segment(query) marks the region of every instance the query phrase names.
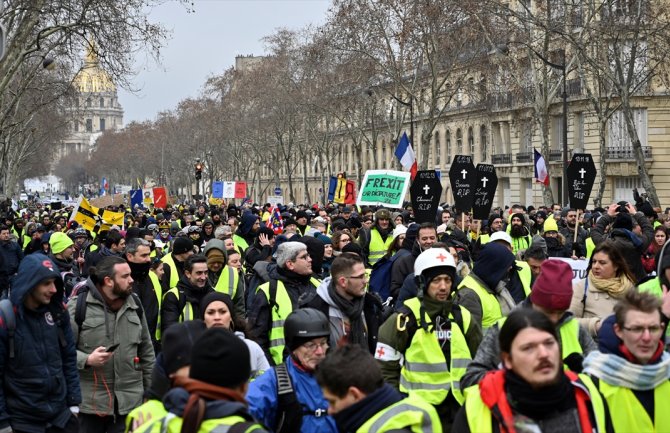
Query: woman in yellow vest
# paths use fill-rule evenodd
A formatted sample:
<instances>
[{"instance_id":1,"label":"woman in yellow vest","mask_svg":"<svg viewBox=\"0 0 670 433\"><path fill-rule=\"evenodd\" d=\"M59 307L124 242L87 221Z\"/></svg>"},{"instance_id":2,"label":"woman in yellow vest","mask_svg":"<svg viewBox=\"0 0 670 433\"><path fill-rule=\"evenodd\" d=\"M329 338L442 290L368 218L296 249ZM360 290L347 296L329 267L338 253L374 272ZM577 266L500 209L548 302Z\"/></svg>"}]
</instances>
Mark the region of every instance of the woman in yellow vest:
<instances>
[{"instance_id":1,"label":"woman in yellow vest","mask_svg":"<svg viewBox=\"0 0 670 433\"><path fill-rule=\"evenodd\" d=\"M604 397L610 409L614 431L619 432L670 432L670 412L666 407L670 397L670 356L664 349L663 336L667 318L670 312L668 299L670 295L664 294L662 299L650 293L631 290L614 307L614 323L609 319L604 322L599 343L602 352L593 352L584 360L584 372L590 375Z\"/></svg>"},{"instance_id":2,"label":"woman in yellow vest","mask_svg":"<svg viewBox=\"0 0 670 433\"><path fill-rule=\"evenodd\" d=\"M450 294L456 271L454 259L445 248L429 248L418 256L414 264L419 297L410 299L380 327L375 357L380 363L384 380L403 392L420 397L437 408L445 432L449 431L453 419L463 399L459 382L472 358L481 340L481 328L466 309L453 303Z\"/></svg>"},{"instance_id":3,"label":"woman in yellow vest","mask_svg":"<svg viewBox=\"0 0 670 433\"><path fill-rule=\"evenodd\" d=\"M603 433L612 431L605 403L593 382L586 376L563 370L555 326L546 315L532 309L518 309L511 313L500 330L499 343L504 368L491 372L484 377L478 386L471 387L466 390L466 399L454 422L453 431L461 433L514 433L518 432Z\"/></svg>"},{"instance_id":4,"label":"woman in yellow vest","mask_svg":"<svg viewBox=\"0 0 670 433\"><path fill-rule=\"evenodd\" d=\"M582 327L568 310L572 297L572 269L566 262L555 260L545 260L541 266L541 272L534 284L531 294L518 308L533 309L544 314L554 323L561 348L562 358L569 368L576 372L581 372L583 357L598 348L586 328ZM465 374L461 379L461 385L463 389L479 383L486 373L497 369L501 362L500 349L498 342L500 330L507 318L503 318L486 332L473 360L468 367Z\"/></svg>"}]
</instances>

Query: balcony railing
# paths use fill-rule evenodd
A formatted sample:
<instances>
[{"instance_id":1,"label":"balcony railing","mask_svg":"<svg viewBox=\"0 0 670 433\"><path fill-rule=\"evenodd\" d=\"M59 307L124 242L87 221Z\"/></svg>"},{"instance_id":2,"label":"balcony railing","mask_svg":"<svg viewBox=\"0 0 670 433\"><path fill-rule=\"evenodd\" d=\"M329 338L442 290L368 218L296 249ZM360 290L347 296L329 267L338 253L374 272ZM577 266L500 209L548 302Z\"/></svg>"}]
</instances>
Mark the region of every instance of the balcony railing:
<instances>
[{"instance_id":1,"label":"balcony railing","mask_svg":"<svg viewBox=\"0 0 670 433\"><path fill-rule=\"evenodd\" d=\"M563 154L562 150L550 150L549 153L548 159L550 162L561 161L563 160Z\"/></svg>"},{"instance_id":2,"label":"balcony railing","mask_svg":"<svg viewBox=\"0 0 670 433\"><path fill-rule=\"evenodd\" d=\"M632 146L628 147L612 148L607 149L606 159L621 160L635 160L635 154L634 150ZM652 155L651 146L642 146L643 153L645 159L651 159Z\"/></svg>"},{"instance_id":3,"label":"balcony railing","mask_svg":"<svg viewBox=\"0 0 670 433\"><path fill-rule=\"evenodd\" d=\"M529 163L533 162L533 152L520 152L516 154L516 162L519 163Z\"/></svg>"},{"instance_id":4,"label":"balcony railing","mask_svg":"<svg viewBox=\"0 0 670 433\"><path fill-rule=\"evenodd\" d=\"M492 155L492 164L512 164L512 155L511 153L507 153L505 154L496 154Z\"/></svg>"}]
</instances>

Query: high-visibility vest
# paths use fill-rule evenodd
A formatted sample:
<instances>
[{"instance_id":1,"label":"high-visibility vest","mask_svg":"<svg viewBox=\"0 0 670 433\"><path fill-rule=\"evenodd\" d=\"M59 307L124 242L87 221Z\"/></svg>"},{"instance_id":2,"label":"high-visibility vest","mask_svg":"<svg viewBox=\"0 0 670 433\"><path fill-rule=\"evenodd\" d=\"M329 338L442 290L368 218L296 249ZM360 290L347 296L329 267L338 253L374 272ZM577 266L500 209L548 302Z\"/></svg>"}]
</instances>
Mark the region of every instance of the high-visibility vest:
<instances>
[{"instance_id":1,"label":"high-visibility vest","mask_svg":"<svg viewBox=\"0 0 670 433\"><path fill-rule=\"evenodd\" d=\"M243 422L248 422L246 419L238 415L234 415L222 418L208 419L203 421L198 429L198 433L227 433L236 425ZM181 417L171 414L168 415L173 415L167 423L167 427L162 430L163 433L180 433L182 428L183 420ZM260 424L255 424L248 427L243 433L251 433L265 430Z\"/></svg>"},{"instance_id":2,"label":"high-visibility vest","mask_svg":"<svg viewBox=\"0 0 670 433\"><path fill-rule=\"evenodd\" d=\"M589 235L588 239L587 237L585 242L586 250L586 259L590 259L592 255L595 248L595 244L592 238Z\"/></svg>"},{"instance_id":3,"label":"high-visibility vest","mask_svg":"<svg viewBox=\"0 0 670 433\"><path fill-rule=\"evenodd\" d=\"M162 297L162 287L160 281L155 273L150 271L148 274L157 300L159 313L157 322L156 333L155 337L156 341L160 341L161 337L160 328L161 330L161 314L160 314L163 295Z\"/></svg>"},{"instance_id":4,"label":"high-visibility vest","mask_svg":"<svg viewBox=\"0 0 670 433\"><path fill-rule=\"evenodd\" d=\"M493 429L493 419L491 413L491 409L483 402L479 388L479 385L474 385L466 390L465 406L468 424L472 433L492 433ZM601 396L596 387L588 376L582 374L578 375L569 371L565 373L570 378L575 394L582 392L587 394L593 409L596 425L592 427L594 433L604 433L606 429L605 407ZM504 403L509 410L509 404L507 401L507 395L504 391L499 394L503 404L498 403L496 406L497 411L500 412ZM633 431L644 431L642 430L617 430L615 426L615 431L620 431L624 432ZM588 409L586 409L586 413L582 413L583 416L588 416Z\"/></svg>"},{"instance_id":5,"label":"high-visibility vest","mask_svg":"<svg viewBox=\"0 0 670 433\"><path fill-rule=\"evenodd\" d=\"M479 241L481 246L485 245L486 244L490 241L490 234L483 234L479 236Z\"/></svg>"},{"instance_id":6,"label":"high-visibility vest","mask_svg":"<svg viewBox=\"0 0 670 433\"><path fill-rule=\"evenodd\" d=\"M414 433L435 433L442 432L442 425L438 415L434 407L417 396L410 396L380 411L367 420L355 433L378 433L391 432L409 429Z\"/></svg>"},{"instance_id":7,"label":"high-visibility vest","mask_svg":"<svg viewBox=\"0 0 670 433\"><path fill-rule=\"evenodd\" d=\"M393 240L392 236L387 236L386 241L383 241L381 236L376 228L373 227L370 231L369 253L368 257L368 261L371 267L372 266L385 255Z\"/></svg>"},{"instance_id":8,"label":"high-visibility vest","mask_svg":"<svg viewBox=\"0 0 670 433\"><path fill-rule=\"evenodd\" d=\"M531 289L532 273L529 265L525 261L515 260L515 265L520 268L517 272L523 287L526 296L530 296Z\"/></svg>"},{"instance_id":9,"label":"high-visibility vest","mask_svg":"<svg viewBox=\"0 0 670 433\"><path fill-rule=\"evenodd\" d=\"M670 401L670 382L666 380L654 389L654 420L651 420L647 412L632 391L628 388L611 385L605 382L601 379L599 382L599 388L609 407L614 431L619 432L670 432L670 412L666 407L668 401Z\"/></svg>"},{"instance_id":10,"label":"high-visibility vest","mask_svg":"<svg viewBox=\"0 0 670 433\"><path fill-rule=\"evenodd\" d=\"M483 286L475 279L469 275L462 280L457 289L465 287L472 289L479 297L482 308L482 327L484 331L490 327L503 317L502 310L499 302L493 294L489 293L487 289Z\"/></svg>"},{"instance_id":11,"label":"high-visibility vest","mask_svg":"<svg viewBox=\"0 0 670 433\"><path fill-rule=\"evenodd\" d=\"M220 275L214 288L216 292L223 293L229 295L232 300L235 296L239 280L239 276L236 269L232 269L227 265L223 267Z\"/></svg>"},{"instance_id":12,"label":"high-visibility vest","mask_svg":"<svg viewBox=\"0 0 670 433\"><path fill-rule=\"evenodd\" d=\"M179 281L179 276L177 268L173 258L172 254L167 254L160 260L169 266L171 271L170 276L169 286L172 288L176 286Z\"/></svg>"},{"instance_id":13,"label":"high-visibility vest","mask_svg":"<svg viewBox=\"0 0 670 433\"><path fill-rule=\"evenodd\" d=\"M242 257L244 257L244 253L249 247L249 246L246 240L242 237L234 233L232 238L234 243L234 244L238 249L238 251Z\"/></svg>"},{"instance_id":14,"label":"high-visibility vest","mask_svg":"<svg viewBox=\"0 0 670 433\"><path fill-rule=\"evenodd\" d=\"M125 422L126 427L125 431L126 433L130 432L135 421L139 421L141 424L133 430L133 433L160 433L163 420L168 413L163 404L160 400L151 399L131 411L127 416Z\"/></svg>"},{"instance_id":15,"label":"high-visibility vest","mask_svg":"<svg viewBox=\"0 0 670 433\"><path fill-rule=\"evenodd\" d=\"M579 341L579 322L574 317L561 323L559 329L561 348L561 354L563 360L569 355L573 353L583 354L583 349ZM498 321L497 325L500 330L506 321L506 317L504 317Z\"/></svg>"},{"instance_id":16,"label":"high-visibility vest","mask_svg":"<svg viewBox=\"0 0 670 433\"><path fill-rule=\"evenodd\" d=\"M180 322L185 322L190 321L195 319L199 319L199 317L194 317L194 312L191 302L186 301L183 309L179 319ZM179 291L177 287L172 287L164 296L170 293L174 294L178 301L180 301L180 295Z\"/></svg>"},{"instance_id":17,"label":"high-visibility vest","mask_svg":"<svg viewBox=\"0 0 670 433\"><path fill-rule=\"evenodd\" d=\"M429 403L436 406L442 403L447 396L450 390L458 402L462 404L463 400L463 395L460 388L460 379L464 374L472 358L464 333L470 328L471 315L465 308L461 308L464 329L463 331L450 313L449 317L451 324L450 364L448 369L444 354L438 342L437 336L434 331L427 331L419 326L415 333L404 355L404 361L400 376L400 391L406 393L414 393ZM411 310L414 315L417 324L421 323L420 318L421 303L418 298L411 298L403 304ZM424 311L426 323L432 325L431 320Z\"/></svg>"},{"instance_id":18,"label":"high-visibility vest","mask_svg":"<svg viewBox=\"0 0 670 433\"><path fill-rule=\"evenodd\" d=\"M276 366L281 364L284 357L283 353L285 348L284 327L284 322L287 317L293 310L293 304L283 283L281 280L277 280L277 290L275 296L276 307L271 305L271 316L272 322L269 337L269 351ZM268 282L259 286L255 292L262 291L266 297L270 302L270 283ZM309 280L315 288L320 285L320 281L313 277Z\"/></svg>"}]
</instances>

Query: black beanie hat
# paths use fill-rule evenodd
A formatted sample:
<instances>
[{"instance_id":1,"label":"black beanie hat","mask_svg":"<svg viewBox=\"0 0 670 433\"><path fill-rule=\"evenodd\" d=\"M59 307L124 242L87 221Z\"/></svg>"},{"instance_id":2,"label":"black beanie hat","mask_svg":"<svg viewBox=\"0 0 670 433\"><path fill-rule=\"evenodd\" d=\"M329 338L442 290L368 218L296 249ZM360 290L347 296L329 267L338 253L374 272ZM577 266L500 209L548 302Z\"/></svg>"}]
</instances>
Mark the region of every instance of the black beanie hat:
<instances>
[{"instance_id":1,"label":"black beanie hat","mask_svg":"<svg viewBox=\"0 0 670 433\"><path fill-rule=\"evenodd\" d=\"M219 292L214 291L209 293L203 297L200 303L201 317L204 320L206 310L209 304L216 301L220 301L226 304L229 310L232 318L235 314L233 303L231 297L227 294Z\"/></svg>"},{"instance_id":2,"label":"black beanie hat","mask_svg":"<svg viewBox=\"0 0 670 433\"><path fill-rule=\"evenodd\" d=\"M633 221L631 215L628 213L618 213L615 218L612 227L615 228L630 230L629 231L633 229Z\"/></svg>"},{"instance_id":3,"label":"black beanie hat","mask_svg":"<svg viewBox=\"0 0 670 433\"><path fill-rule=\"evenodd\" d=\"M224 388L235 388L247 382L251 376L250 353L245 342L230 331L220 328L209 328L195 343L192 350L190 376L193 379Z\"/></svg>"},{"instance_id":4,"label":"black beanie hat","mask_svg":"<svg viewBox=\"0 0 670 433\"><path fill-rule=\"evenodd\" d=\"M162 337L162 349L165 371L168 376L183 367L191 364L191 356L194 343L206 330L205 324L200 320L193 320L185 322L174 324L167 329Z\"/></svg>"},{"instance_id":5,"label":"black beanie hat","mask_svg":"<svg viewBox=\"0 0 670 433\"><path fill-rule=\"evenodd\" d=\"M309 222L309 216L306 211L302 210L301 210L297 212L296 215L295 219L306 218Z\"/></svg>"},{"instance_id":6,"label":"black beanie hat","mask_svg":"<svg viewBox=\"0 0 670 433\"><path fill-rule=\"evenodd\" d=\"M174 241L172 251L172 253L176 255L185 253L189 251L192 251L194 246L193 242L190 238L186 237L177 237Z\"/></svg>"},{"instance_id":7,"label":"black beanie hat","mask_svg":"<svg viewBox=\"0 0 670 433\"><path fill-rule=\"evenodd\" d=\"M435 277L446 274L451 278L452 284L452 289L456 288L453 285L455 281L455 269L450 266L440 266L426 269L421 273L424 278L424 283L426 288Z\"/></svg>"}]
</instances>

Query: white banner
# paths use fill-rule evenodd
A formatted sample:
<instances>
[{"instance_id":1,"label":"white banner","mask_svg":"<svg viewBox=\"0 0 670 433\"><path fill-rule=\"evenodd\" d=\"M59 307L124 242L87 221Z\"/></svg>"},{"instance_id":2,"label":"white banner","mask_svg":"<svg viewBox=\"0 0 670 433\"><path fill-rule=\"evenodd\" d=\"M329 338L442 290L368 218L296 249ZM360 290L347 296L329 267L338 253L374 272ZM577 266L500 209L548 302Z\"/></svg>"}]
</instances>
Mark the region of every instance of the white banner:
<instances>
[{"instance_id":1,"label":"white banner","mask_svg":"<svg viewBox=\"0 0 670 433\"><path fill-rule=\"evenodd\" d=\"M223 191L223 198L234 198L235 196L235 182L224 182Z\"/></svg>"},{"instance_id":2,"label":"white banner","mask_svg":"<svg viewBox=\"0 0 670 433\"><path fill-rule=\"evenodd\" d=\"M273 206L283 204L283 196L268 196L266 203L270 203Z\"/></svg>"},{"instance_id":3,"label":"white banner","mask_svg":"<svg viewBox=\"0 0 670 433\"><path fill-rule=\"evenodd\" d=\"M587 275L587 268L590 260L584 259L580 260L576 260L569 258L549 258L555 260L561 260L567 263L571 266L573 273L573 280L572 278L573 283L577 282L577 281L585 279Z\"/></svg>"}]
</instances>

